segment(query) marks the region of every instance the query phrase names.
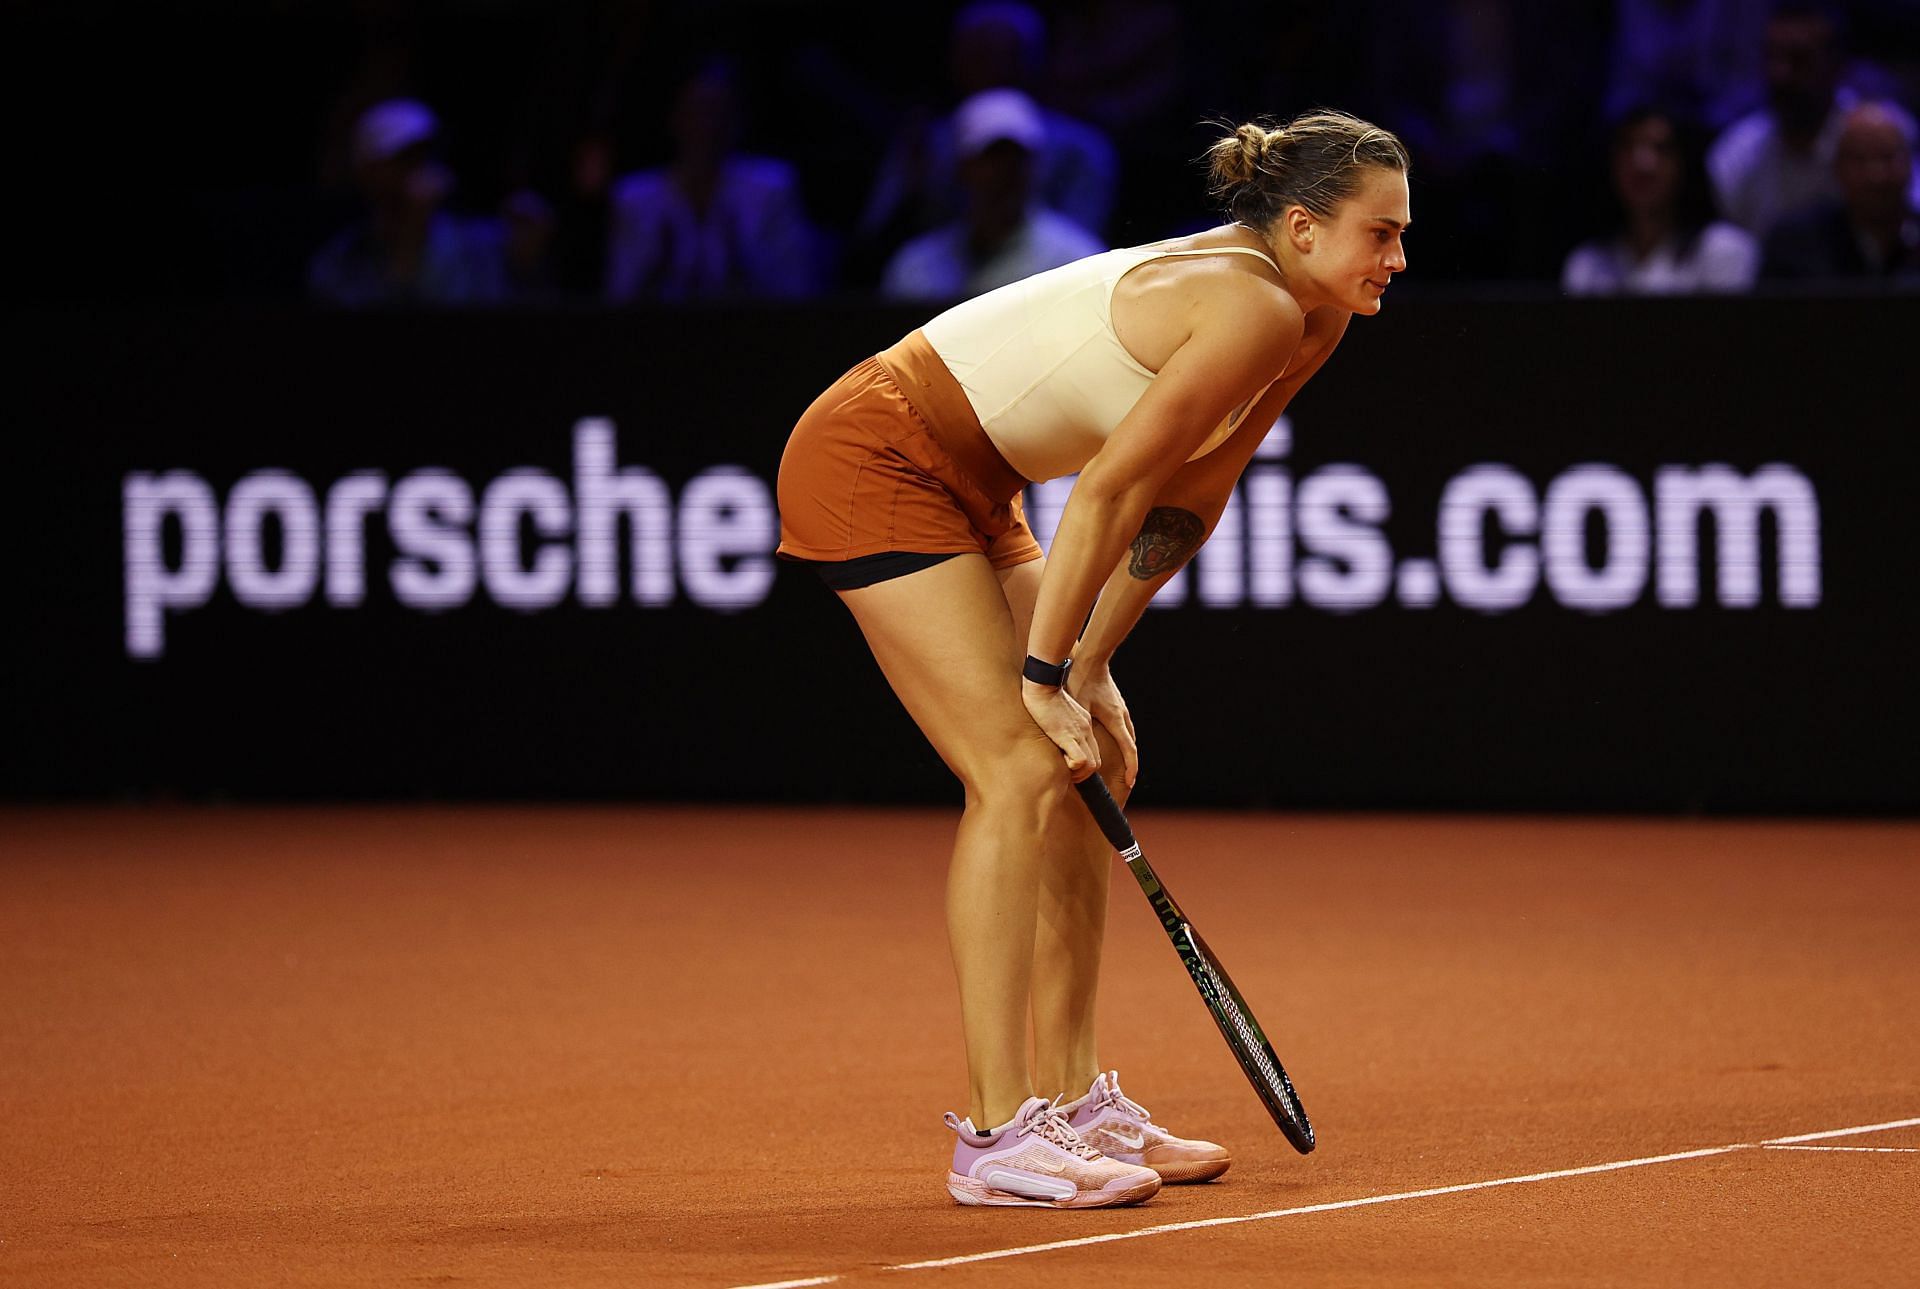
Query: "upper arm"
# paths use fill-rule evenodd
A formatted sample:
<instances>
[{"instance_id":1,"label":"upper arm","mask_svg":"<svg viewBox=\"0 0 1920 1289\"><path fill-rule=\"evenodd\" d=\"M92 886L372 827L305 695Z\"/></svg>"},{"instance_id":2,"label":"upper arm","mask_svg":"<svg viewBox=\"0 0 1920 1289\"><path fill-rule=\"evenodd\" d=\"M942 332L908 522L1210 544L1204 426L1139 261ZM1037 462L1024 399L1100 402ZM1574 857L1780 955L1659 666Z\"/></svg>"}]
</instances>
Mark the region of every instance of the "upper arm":
<instances>
[{"instance_id":1,"label":"upper arm","mask_svg":"<svg viewBox=\"0 0 1920 1289\"><path fill-rule=\"evenodd\" d=\"M1212 452L1183 466L1166 481L1155 498L1155 506L1176 505L1200 515L1210 530L1246 467L1275 422L1301 387L1323 366L1344 335L1351 315L1341 314L1322 336L1307 336L1301 348L1313 347L1298 365L1268 390L1232 436Z\"/></svg>"},{"instance_id":2,"label":"upper arm","mask_svg":"<svg viewBox=\"0 0 1920 1289\"><path fill-rule=\"evenodd\" d=\"M1236 274L1210 282L1189 304L1192 322L1189 336L1162 366L1157 376L1082 472L1083 485L1091 475L1097 485L1116 491L1138 483L1158 489L1234 410L1270 383L1296 353L1305 329L1304 318L1291 297L1248 275Z\"/></svg>"}]
</instances>

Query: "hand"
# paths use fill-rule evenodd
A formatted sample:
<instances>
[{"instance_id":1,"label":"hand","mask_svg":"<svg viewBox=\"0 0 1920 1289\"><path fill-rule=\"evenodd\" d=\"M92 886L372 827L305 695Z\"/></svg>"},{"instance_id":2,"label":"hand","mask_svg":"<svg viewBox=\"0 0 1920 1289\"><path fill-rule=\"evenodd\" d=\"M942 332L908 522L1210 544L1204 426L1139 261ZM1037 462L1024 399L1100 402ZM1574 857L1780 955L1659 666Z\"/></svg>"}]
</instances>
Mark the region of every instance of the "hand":
<instances>
[{"instance_id":1,"label":"hand","mask_svg":"<svg viewBox=\"0 0 1920 1289\"><path fill-rule=\"evenodd\" d=\"M1120 747L1127 786L1130 792L1137 780L1138 764L1137 738L1129 710L1108 668L1100 665L1081 665L1077 661L1069 676L1068 688L1072 697L1086 708L1093 720L1106 728Z\"/></svg>"},{"instance_id":2,"label":"hand","mask_svg":"<svg viewBox=\"0 0 1920 1289\"><path fill-rule=\"evenodd\" d=\"M1076 783L1098 771L1100 759L1089 713L1063 688L1039 685L1022 679L1022 698L1032 718L1061 751L1066 762L1070 777Z\"/></svg>"}]
</instances>

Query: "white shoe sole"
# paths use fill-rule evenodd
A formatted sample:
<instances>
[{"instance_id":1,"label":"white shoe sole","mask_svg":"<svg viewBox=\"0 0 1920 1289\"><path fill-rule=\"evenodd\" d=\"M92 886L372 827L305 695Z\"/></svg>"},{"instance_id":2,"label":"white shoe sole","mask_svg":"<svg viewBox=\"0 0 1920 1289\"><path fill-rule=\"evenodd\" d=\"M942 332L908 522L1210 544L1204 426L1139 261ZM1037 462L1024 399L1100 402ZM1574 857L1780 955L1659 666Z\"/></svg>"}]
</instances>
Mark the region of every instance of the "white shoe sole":
<instances>
[{"instance_id":1,"label":"white shoe sole","mask_svg":"<svg viewBox=\"0 0 1920 1289\"><path fill-rule=\"evenodd\" d=\"M1150 1169L1132 1185L1119 1189L1077 1192L1073 1196L1059 1200L1031 1197L993 1188L971 1178L950 1171L947 1184L948 1191L959 1204L974 1206L1015 1206L1065 1209L1122 1206L1140 1203L1152 1197L1161 1188L1161 1177Z\"/></svg>"}]
</instances>

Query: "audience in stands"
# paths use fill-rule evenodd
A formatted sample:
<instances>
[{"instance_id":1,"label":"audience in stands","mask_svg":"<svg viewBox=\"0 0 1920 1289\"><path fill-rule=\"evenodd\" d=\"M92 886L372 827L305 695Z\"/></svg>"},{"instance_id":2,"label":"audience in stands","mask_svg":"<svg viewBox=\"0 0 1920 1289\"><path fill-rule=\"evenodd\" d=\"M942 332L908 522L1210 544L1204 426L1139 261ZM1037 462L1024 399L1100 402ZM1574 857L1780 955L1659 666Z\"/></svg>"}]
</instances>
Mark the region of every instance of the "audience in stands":
<instances>
[{"instance_id":1,"label":"audience in stands","mask_svg":"<svg viewBox=\"0 0 1920 1289\"><path fill-rule=\"evenodd\" d=\"M279 244L219 218L221 192L195 194L205 243L224 259L197 278L203 291L286 290L303 270L314 299L345 306L501 304L597 298L619 303L776 300L880 289L891 298L955 299L1099 249L1108 237L1133 245L1210 222L1187 176L1201 119L1291 113L1326 101L1364 112L1399 132L1413 148L1421 282L1558 279L1570 294L1741 291L1755 279L1854 277L1904 283L1919 191L1906 108L1920 91L1920 10L1907 0L1576 0L1545 7L1514 0L1368 0L1276 16L1259 0L1221 0L1216 17L1160 0L971 0L955 12L903 10L884 36L855 27L827 34L784 5L738 11L593 0L576 12L504 0L501 26L533 37L498 50L484 71L452 56L443 19L350 19L334 84L284 92L325 135L320 184L281 178L278 209L313 215L277 221ZM1568 164L1565 140L1592 130L1597 110L1614 122L1604 175ZM699 49L733 51L682 81L672 68ZM927 51L912 67L875 55L892 40ZM313 228L337 227L356 202L355 221L311 254ZM1271 18L1273 39L1251 49L1237 33ZM1566 235L1599 223L1602 233L1568 252ZM460 127L450 141L419 88ZM1719 131L1703 163L1695 127ZM1910 175L1904 201L1888 195L1897 173Z\"/></svg>"},{"instance_id":2,"label":"audience in stands","mask_svg":"<svg viewBox=\"0 0 1920 1289\"><path fill-rule=\"evenodd\" d=\"M1616 0L1614 36L1606 108L1615 117L1638 103L1663 103L1716 131L1758 106L1762 72L1762 33L1774 0Z\"/></svg>"},{"instance_id":3,"label":"audience in stands","mask_svg":"<svg viewBox=\"0 0 1920 1289\"><path fill-rule=\"evenodd\" d=\"M715 59L683 83L672 108L673 159L668 165L628 175L616 182L611 194L605 296L612 302L800 298L816 291L816 243L804 212L796 169L784 161L737 152L741 118L736 71L727 61Z\"/></svg>"},{"instance_id":4,"label":"audience in stands","mask_svg":"<svg viewBox=\"0 0 1920 1289\"><path fill-rule=\"evenodd\" d=\"M954 116L915 114L903 120L891 149L881 161L856 236L860 245L883 258L909 238L957 219L967 205L961 181ZM1015 89L1033 97L1044 78L1047 54L1045 21L1031 5L992 0L963 7L954 18L948 62L951 81L962 100L991 89ZM1045 138L1033 158L1033 193L1041 203L1098 236L1110 216L1116 180L1115 150L1100 130L1039 103Z\"/></svg>"},{"instance_id":5,"label":"audience in stands","mask_svg":"<svg viewBox=\"0 0 1920 1289\"><path fill-rule=\"evenodd\" d=\"M1891 102L1870 100L1855 105L1846 114L1836 144L1834 173L1840 196L1782 220L1766 238L1762 273L1771 280L1883 280L1920 281L1920 211L1911 195L1916 128L1913 117Z\"/></svg>"},{"instance_id":6,"label":"audience in stands","mask_svg":"<svg viewBox=\"0 0 1920 1289\"><path fill-rule=\"evenodd\" d=\"M360 114L352 130L351 161L354 181L366 214L323 246L309 264L308 286L315 300L347 308L419 304L454 305L503 303L515 295L506 231L499 219L452 214L444 207L455 183L452 174L435 152L440 126L435 114L424 104L407 98L377 103ZM529 248L523 235L521 267L530 273L537 267L524 257L538 258L537 247Z\"/></svg>"},{"instance_id":7,"label":"audience in stands","mask_svg":"<svg viewBox=\"0 0 1920 1289\"><path fill-rule=\"evenodd\" d=\"M905 244L887 265L881 292L892 299L949 300L974 295L1106 249L1090 231L1045 205L1036 195L1035 170L1046 145L1046 126L1039 108L1019 90L1005 88L986 90L964 101L953 118L958 182L965 196L960 217Z\"/></svg>"},{"instance_id":8,"label":"audience in stands","mask_svg":"<svg viewBox=\"0 0 1920 1289\"><path fill-rule=\"evenodd\" d=\"M1842 58L1838 20L1828 5L1787 0L1776 4L1764 27L1765 105L1731 124L1714 144L1707 161L1722 211L1732 220L1760 238L1784 215L1837 195L1831 166L1842 120L1851 96L1840 85Z\"/></svg>"},{"instance_id":9,"label":"audience in stands","mask_svg":"<svg viewBox=\"0 0 1920 1289\"><path fill-rule=\"evenodd\" d=\"M1609 172L1617 209L1610 232L1575 249L1565 261L1561 285L1570 294L1660 294L1745 291L1755 282L1759 259L1758 243L1746 230L1716 218L1711 187L1705 170L1703 137L1699 129L1679 115L1656 107L1642 106L1628 110L1615 125L1609 151Z\"/></svg>"}]
</instances>

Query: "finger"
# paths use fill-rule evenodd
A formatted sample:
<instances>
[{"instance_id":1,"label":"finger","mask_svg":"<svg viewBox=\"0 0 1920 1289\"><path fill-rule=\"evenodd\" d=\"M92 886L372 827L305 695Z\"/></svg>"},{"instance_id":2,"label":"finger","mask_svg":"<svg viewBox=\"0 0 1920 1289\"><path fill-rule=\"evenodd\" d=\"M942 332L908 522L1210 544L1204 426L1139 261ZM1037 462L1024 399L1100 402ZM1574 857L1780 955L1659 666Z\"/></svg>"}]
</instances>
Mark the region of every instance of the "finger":
<instances>
[{"instance_id":1,"label":"finger","mask_svg":"<svg viewBox=\"0 0 1920 1289\"><path fill-rule=\"evenodd\" d=\"M1127 735L1119 740L1126 780L1130 792L1137 781L1138 767L1138 756L1136 743L1129 728Z\"/></svg>"},{"instance_id":2,"label":"finger","mask_svg":"<svg viewBox=\"0 0 1920 1289\"><path fill-rule=\"evenodd\" d=\"M1082 778L1099 772L1101 764L1101 755L1099 745L1090 722L1074 733L1074 747L1079 764L1084 767L1085 773L1078 776Z\"/></svg>"}]
</instances>

